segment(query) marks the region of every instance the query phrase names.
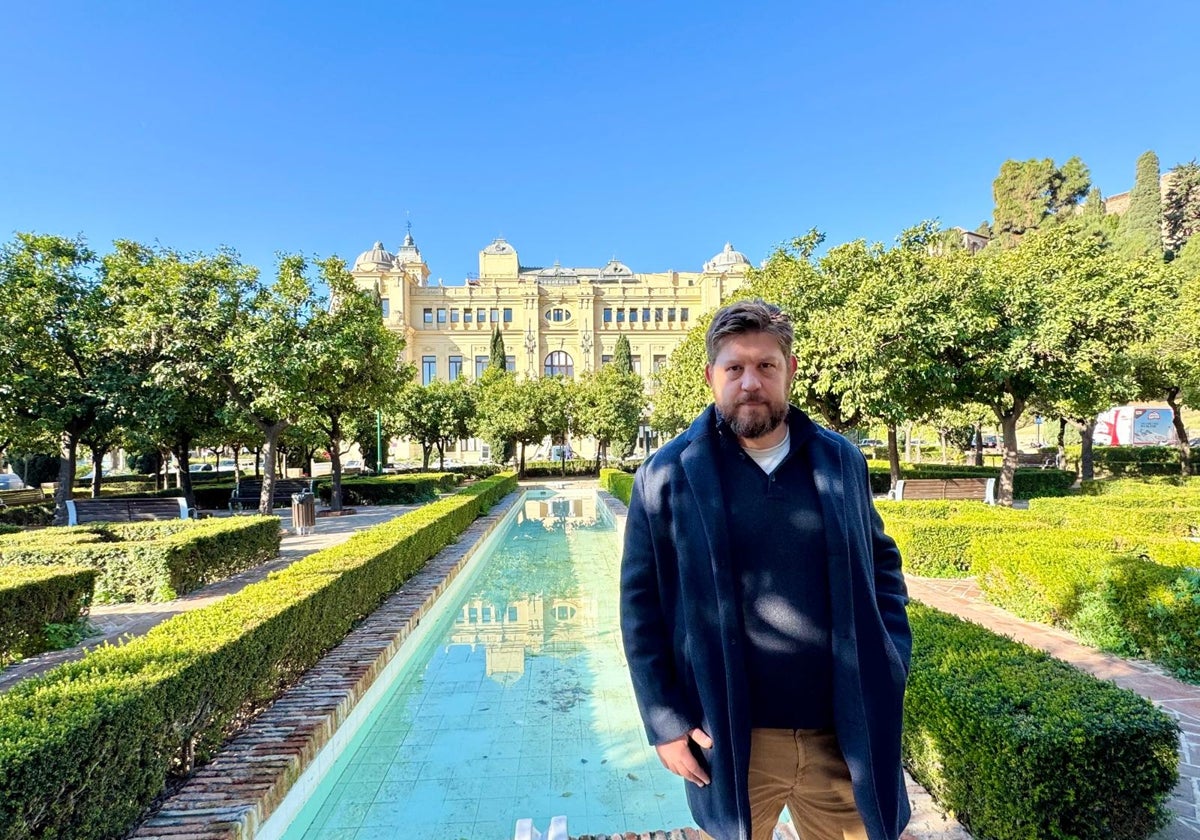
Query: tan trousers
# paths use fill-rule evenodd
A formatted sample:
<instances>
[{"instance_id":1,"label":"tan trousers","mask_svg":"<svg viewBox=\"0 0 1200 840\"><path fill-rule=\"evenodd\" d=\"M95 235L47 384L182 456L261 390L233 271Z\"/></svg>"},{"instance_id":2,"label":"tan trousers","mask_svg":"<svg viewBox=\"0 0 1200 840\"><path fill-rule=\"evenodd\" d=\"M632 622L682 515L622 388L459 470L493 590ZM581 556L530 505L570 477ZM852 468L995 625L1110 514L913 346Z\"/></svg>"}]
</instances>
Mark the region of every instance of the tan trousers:
<instances>
[{"instance_id":1,"label":"tan trousers","mask_svg":"<svg viewBox=\"0 0 1200 840\"><path fill-rule=\"evenodd\" d=\"M854 800L850 774L833 731L826 730L755 729L751 733L751 750L748 788L749 792L752 826L751 840L770 840L783 808L787 806L794 826L801 840L867 840L867 834ZM706 840L713 840L706 833L700 832Z\"/></svg>"}]
</instances>

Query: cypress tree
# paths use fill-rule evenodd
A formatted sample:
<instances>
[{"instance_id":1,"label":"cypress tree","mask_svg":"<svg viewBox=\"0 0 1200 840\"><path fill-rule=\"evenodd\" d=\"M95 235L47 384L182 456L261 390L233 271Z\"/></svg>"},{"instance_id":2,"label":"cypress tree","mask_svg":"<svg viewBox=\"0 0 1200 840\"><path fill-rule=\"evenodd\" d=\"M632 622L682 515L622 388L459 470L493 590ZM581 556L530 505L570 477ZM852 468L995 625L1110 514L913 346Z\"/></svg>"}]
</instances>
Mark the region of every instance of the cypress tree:
<instances>
[{"instance_id":1,"label":"cypress tree","mask_svg":"<svg viewBox=\"0 0 1200 840\"><path fill-rule=\"evenodd\" d=\"M1163 203L1164 229L1164 249L1173 257L1177 255L1183 247L1200 229L1200 165L1194 160L1188 163L1179 165L1172 171L1169 185Z\"/></svg>"},{"instance_id":2,"label":"cypress tree","mask_svg":"<svg viewBox=\"0 0 1200 840\"><path fill-rule=\"evenodd\" d=\"M1160 170L1158 156L1151 150L1144 153L1138 158L1134 185L1130 194L1130 204L1120 223L1119 236L1123 251L1132 256L1163 256L1162 227L1162 204L1160 188Z\"/></svg>"},{"instance_id":3,"label":"cypress tree","mask_svg":"<svg viewBox=\"0 0 1200 840\"><path fill-rule=\"evenodd\" d=\"M491 343L490 355L488 369L503 372L507 370L506 356L506 352L502 334L498 328L494 328Z\"/></svg>"},{"instance_id":4,"label":"cypress tree","mask_svg":"<svg viewBox=\"0 0 1200 840\"><path fill-rule=\"evenodd\" d=\"M1102 217L1105 213L1105 207L1100 188L1093 186L1088 193L1085 201L1082 206L1082 214L1086 217L1091 218Z\"/></svg>"},{"instance_id":5,"label":"cypress tree","mask_svg":"<svg viewBox=\"0 0 1200 840\"><path fill-rule=\"evenodd\" d=\"M615 348L612 363L618 371L624 374L628 374L633 372L631 351L630 343L626 335L622 334L618 338Z\"/></svg>"}]
</instances>

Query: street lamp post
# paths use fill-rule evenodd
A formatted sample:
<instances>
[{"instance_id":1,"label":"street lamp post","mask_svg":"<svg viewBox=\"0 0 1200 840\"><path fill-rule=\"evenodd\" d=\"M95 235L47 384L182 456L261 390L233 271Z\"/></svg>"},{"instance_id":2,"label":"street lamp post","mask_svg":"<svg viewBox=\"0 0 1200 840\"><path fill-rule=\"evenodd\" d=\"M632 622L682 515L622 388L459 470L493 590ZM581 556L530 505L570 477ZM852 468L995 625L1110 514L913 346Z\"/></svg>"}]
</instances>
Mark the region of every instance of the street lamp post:
<instances>
[{"instance_id":1,"label":"street lamp post","mask_svg":"<svg viewBox=\"0 0 1200 840\"><path fill-rule=\"evenodd\" d=\"M383 469L382 440L382 414L381 410L377 410L376 414L377 426L377 467L376 474L381 476Z\"/></svg>"}]
</instances>

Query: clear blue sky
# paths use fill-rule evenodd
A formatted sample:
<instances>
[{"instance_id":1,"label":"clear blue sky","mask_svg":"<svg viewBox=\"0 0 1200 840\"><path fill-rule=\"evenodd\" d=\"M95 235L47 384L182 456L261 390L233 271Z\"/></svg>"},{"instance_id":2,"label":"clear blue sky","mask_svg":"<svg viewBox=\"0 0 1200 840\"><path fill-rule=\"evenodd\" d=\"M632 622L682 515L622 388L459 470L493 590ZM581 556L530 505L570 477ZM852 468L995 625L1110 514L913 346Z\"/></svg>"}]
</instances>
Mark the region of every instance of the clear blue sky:
<instances>
[{"instance_id":1,"label":"clear blue sky","mask_svg":"<svg viewBox=\"0 0 1200 840\"><path fill-rule=\"evenodd\" d=\"M890 242L901 229L927 217L973 228L991 213L991 183L1003 159L1081 155L1105 195L1129 189L1137 155L1154 148L1165 167L1200 156L1199 74L1192 3L1063 2L1011 3L610 3L48 2L9 2L0 17L0 239L20 229L83 235L101 252L119 237L191 250L228 245L270 273L278 250L352 258L379 238L394 252L408 220L434 275L454 284L477 267L477 251L500 233L517 247L523 264L601 265L614 254L636 270L695 270L729 240L757 263L776 245L815 225L834 243L860 237Z\"/></svg>"}]
</instances>

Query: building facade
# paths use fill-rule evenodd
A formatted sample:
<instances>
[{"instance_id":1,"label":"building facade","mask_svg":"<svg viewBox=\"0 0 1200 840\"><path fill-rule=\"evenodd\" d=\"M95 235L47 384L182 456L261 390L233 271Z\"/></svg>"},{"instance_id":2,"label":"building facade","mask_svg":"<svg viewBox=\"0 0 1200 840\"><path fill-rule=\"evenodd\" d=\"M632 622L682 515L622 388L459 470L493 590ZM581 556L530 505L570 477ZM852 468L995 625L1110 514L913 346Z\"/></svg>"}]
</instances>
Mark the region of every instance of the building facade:
<instances>
[{"instance_id":1,"label":"building facade","mask_svg":"<svg viewBox=\"0 0 1200 840\"><path fill-rule=\"evenodd\" d=\"M635 371L647 378L663 364L700 315L713 309L745 281L750 262L729 244L695 271L636 272L614 258L601 268L531 267L522 265L515 247L500 237L479 251L479 272L461 285L429 284L430 270L409 231L397 252L391 254L380 242L357 257L352 272L359 288L378 295L386 325L404 335L406 359L415 365L420 382L479 377L489 362L492 330L498 327L503 335L509 370L527 376L562 375L571 380L610 361L620 334L629 338Z\"/></svg>"}]
</instances>

